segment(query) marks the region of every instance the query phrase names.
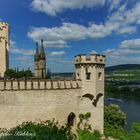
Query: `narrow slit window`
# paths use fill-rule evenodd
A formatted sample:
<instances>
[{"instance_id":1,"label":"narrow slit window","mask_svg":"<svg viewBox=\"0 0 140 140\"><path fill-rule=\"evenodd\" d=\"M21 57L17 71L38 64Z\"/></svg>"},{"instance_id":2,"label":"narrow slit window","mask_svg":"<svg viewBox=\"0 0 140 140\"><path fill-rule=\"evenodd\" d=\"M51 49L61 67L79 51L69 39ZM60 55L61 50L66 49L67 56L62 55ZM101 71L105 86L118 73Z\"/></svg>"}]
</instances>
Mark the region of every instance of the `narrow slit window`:
<instances>
[{"instance_id":1,"label":"narrow slit window","mask_svg":"<svg viewBox=\"0 0 140 140\"><path fill-rule=\"evenodd\" d=\"M98 80L102 80L102 73L100 71L98 74Z\"/></svg>"},{"instance_id":2,"label":"narrow slit window","mask_svg":"<svg viewBox=\"0 0 140 140\"><path fill-rule=\"evenodd\" d=\"M86 73L86 80L90 80L91 76L91 73Z\"/></svg>"},{"instance_id":3,"label":"narrow slit window","mask_svg":"<svg viewBox=\"0 0 140 140\"><path fill-rule=\"evenodd\" d=\"M91 73L87 71L89 70L86 68L86 80L90 80L91 78Z\"/></svg>"}]
</instances>

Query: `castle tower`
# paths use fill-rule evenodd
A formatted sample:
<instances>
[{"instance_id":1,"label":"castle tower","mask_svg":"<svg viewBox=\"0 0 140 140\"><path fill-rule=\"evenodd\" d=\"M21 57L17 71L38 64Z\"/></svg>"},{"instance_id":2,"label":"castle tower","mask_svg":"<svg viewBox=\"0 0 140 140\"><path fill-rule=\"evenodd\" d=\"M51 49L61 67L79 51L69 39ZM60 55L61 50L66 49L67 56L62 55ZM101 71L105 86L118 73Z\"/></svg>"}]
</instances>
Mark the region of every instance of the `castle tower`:
<instances>
[{"instance_id":1,"label":"castle tower","mask_svg":"<svg viewBox=\"0 0 140 140\"><path fill-rule=\"evenodd\" d=\"M42 39L41 42L41 46L40 57L39 64L40 74L42 78L46 78L46 58L44 50L43 41Z\"/></svg>"},{"instance_id":2,"label":"castle tower","mask_svg":"<svg viewBox=\"0 0 140 140\"><path fill-rule=\"evenodd\" d=\"M4 76L4 72L9 68L9 45L10 47L9 43L10 45L9 32L9 25L8 23L0 22L0 77L3 77Z\"/></svg>"},{"instance_id":3,"label":"castle tower","mask_svg":"<svg viewBox=\"0 0 140 140\"><path fill-rule=\"evenodd\" d=\"M36 52L34 58L34 74L35 72L34 76L37 78L46 78L46 58L43 44L43 40L41 40L41 48L40 53L39 55L38 44L37 45Z\"/></svg>"},{"instance_id":4,"label":"castle tower","mask_svg":"<svg viewBox=\"0 0 140 140\"><path fill-rule=\"evenodd\" d=\"M90 112L91 114L90 124L92 124L92 129L94 129L98 130L103 133L104 123L104 72L105 60L105 56L102 55L92 54L88 56L84 55L79 55L75 56L76 77L76 80L81 80L82 84L81 100L81 101L79 105L79 113L85 113Z\"/></svg>"}]
</instances>

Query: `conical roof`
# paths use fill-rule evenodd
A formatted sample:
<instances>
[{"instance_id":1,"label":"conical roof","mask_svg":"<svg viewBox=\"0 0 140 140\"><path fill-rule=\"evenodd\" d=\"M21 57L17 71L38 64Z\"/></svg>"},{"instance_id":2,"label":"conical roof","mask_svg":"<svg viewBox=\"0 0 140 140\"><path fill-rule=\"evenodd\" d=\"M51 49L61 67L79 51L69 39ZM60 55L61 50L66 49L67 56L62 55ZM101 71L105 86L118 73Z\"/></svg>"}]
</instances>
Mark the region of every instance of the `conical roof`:
<instances>
[{"instance_id":1,"label":"conical roof","mask_svg":"<svg viewBox=\"0 0 140 140\"><path fill-rule=\"evenodd\" d=\"M34 58L35 61L38 61L39 59L39 52L38 47L38 43L36 43L36 50Z\"/></svg>"},{"instance_id":2,"label":"conical roof","mask_svg":"<svg viewBox=\"0 0 140 140\"><path fill-rule=\"evenodd\" d=\"M43 38L41 41L41 45L40 58L41 60L45 60L45 53L43 43Z\"/></svg>"}]
</instances>

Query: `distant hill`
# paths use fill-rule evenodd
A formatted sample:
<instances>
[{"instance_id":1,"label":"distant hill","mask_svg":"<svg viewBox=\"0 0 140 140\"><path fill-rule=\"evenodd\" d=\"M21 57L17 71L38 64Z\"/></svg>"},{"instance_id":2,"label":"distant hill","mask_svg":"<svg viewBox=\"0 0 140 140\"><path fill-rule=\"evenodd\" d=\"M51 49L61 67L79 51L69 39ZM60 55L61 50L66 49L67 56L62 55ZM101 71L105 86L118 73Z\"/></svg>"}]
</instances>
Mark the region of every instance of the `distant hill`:
<instances>
[{"instance_id":1,"label":"distant hill","mask_svg":"<svg viewBox=\"0 0 140 140\"><path fill-rule=\"evenodd\" d=\"M105 68L106 72L116 71L129 70L140 70L140 64L125 64L123 65L119 65L107 67Z\"/></svg>"}]
</instances>

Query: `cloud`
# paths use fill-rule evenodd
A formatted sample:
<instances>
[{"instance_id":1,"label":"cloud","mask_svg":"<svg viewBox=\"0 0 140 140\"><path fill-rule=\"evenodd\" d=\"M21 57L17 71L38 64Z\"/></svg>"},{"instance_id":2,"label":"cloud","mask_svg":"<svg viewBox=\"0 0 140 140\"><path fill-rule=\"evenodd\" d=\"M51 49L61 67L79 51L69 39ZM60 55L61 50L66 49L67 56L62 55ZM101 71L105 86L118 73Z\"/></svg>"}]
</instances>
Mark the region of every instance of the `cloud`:
<instances>
[{"instance_id":1,"label":"cloud","mask_svg":"<svg viewBox=\"0 0 140 140\"><path fill-rule=\"evenodd\" d=\"M136 49L136 52L138 48L140 51L140 39L132 39L130 40L126 40L122 42L121 41L120 48L129 49Z\"/></svg>"},{"instance_id":2,"label":"cloud","mask_svg":"<svg viewBox=\"0 0 140 140\"><path fill-rule=\"evenodd\" d=\"M48 15L55 16L56 16L57 13L60 13L68 9L72 9L70 10L77 9L89 8L93 8L95 7L104 5L105 1L106 0L33 0L31 4L31 6L33 10L33 11L42 12L43 12Z\"/></svg>"},{"instance_id":3,"label":"cloud","mask_svg":"<svg viewBox=\"0 0 140 140\"><path fill-rule=\"evenodd\" d=\"M81 24L66 22L62 23L62 25L58 27L56 27L58 26L49 28L47 27L33 27L29 30L27 34L29 38L33 39L34 41L38 41L43 38L45 41L45 45L46 47L57 48L64 48L70 46L67 44L71 41L74 41L88 39L88 38L93 39L98 39L103 38L109 36L114 33L115 34L124 34L126 35L134 33L137 31L137 25L140 25L140 2L138 2L131 8L127 8L127 3L124 3L124 4L120 6L120 4L117 5L118 9L110 13L110 14L103 23L96 24L95 22L90 22L88 26L85 26Z\"/></svg>"},{"instance_id":4,"label":"cloud","mask_svg":"<svg viewBox=\"0 0 140 140\"><path fill-rule=\"evenodd\" d=\"M19 56L21 57L17 57L16 59L21 61L25 61L25 62L32 59L32 57L26 56Z\"/></svg>"},{"instance_id":5,"label":"cloud","mask_svg":"<svg viewBox=\"0 0 140 140\"><path fill-rule=\"evenodd\" d=\"M106 2L110 5L109 10L109 12L113 12L111 11L115 10L120 7L121 3L121 0L109 0Z\"/></svg>"},{"instance_id":6,"label":"cloud","mask_svg":"<svg viewBox=\"0 0 140 140\"><path fill-rule=\"evenodd\" d=\"M64 51L61 51L57 52L53 52L49 53L49 56L64 56L65 54L65 52Z\"/></svg>"},{"instance_id":7,"label":"cloud","mask_svg":"<svg viewBox=\"0 0 140 140\"><path fill-rule=\"evenodd\" d=\"M107 60L107 65L112 65L123 64L127 64L140 63L140 39L134 39L130 40L125 40L121 42L117 49L107 49L107 50L103 52L107 57L106 56Z\"/></svg>"},{"instance_id":8,"label":"cloud","mask_svg":"<svg viewBox=\"0 0 140 140\"><path fill-rule=\"evenodd\" d=\"M94 50L90 53L93 54L97 54L97 51Z\"/></svg>"},{"instance_id":9,"label":"cloud","mask_svg":"<svg viewBox=\"0 0 140 140\"><path fill-rule=\"evenodd\" d=\"M115 31L119 33L117 34L123 34L136 32L137 26L138 25L140 24L140 2L138 2L130 9L131 8L127 8L127 4L126 2L123 6L122 4L119 9L111 14L108 18L108 21L107 19L106 24L110 25L109 24L115 27L112 31L113 31L117 30Z\"/></svg>"},{"instance_id":10,"label":"cloud","mask_svg":"<svg viewBox=\"0 0 140 140\"><path fill-rule=\"evenodd\" d=\"M83 25L81 25L74 23L63 23L62 26L58 27L54 27L50 28L45 27L35 28L35 27L30 29L30 30L27 34L28 37L32 39L36 42L37 42L43 38L44 39L44 43L45 47L58 48L63 48L68 47L68 43L69 41L73 41L82 40L90 38L94 39L101 38L105 37L111 34L111 29L108 24L106 28L103 24L98 25L94 24L91 24L87 27Z\"/></svg>"},{"instance_id":11,"label":"cloud","mask_svg":"<svg viewBox=\"0 0 140 140\"><path fill-rule=\"evenodd\" d=\"M34 50L30 49L28 50L21 48L17 48L16 43L15 41L11 40L10 41L10 52L14 54L28 55L34 55Z\"/></svg>"}]
</instances>

